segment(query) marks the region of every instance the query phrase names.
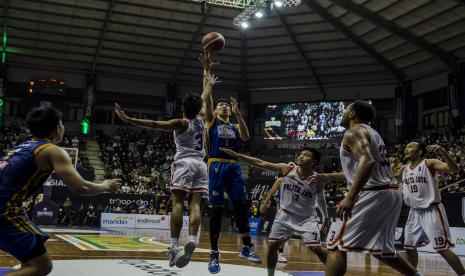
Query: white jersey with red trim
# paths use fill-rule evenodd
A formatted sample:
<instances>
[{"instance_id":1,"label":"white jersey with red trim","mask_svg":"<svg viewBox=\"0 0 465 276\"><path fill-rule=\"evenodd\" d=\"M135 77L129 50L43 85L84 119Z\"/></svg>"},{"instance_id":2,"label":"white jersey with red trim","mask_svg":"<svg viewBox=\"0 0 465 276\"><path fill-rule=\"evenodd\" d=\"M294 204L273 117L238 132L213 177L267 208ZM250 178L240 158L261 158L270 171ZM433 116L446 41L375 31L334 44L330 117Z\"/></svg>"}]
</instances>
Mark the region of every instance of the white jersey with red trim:
<instances>
[{"instance_id":1,"label":"white jersey with red trim","mask_svg":"<svg viewBox=\"0 0 465 276\"><path fill-rule=\"evenodd\" d=\"M283 182L280 189L280 208L285 211L294 215L305 217L311 216L315 214L315 210L316 204L315 200L317 191L317 185L312 182L309 177L302 179L299 175L297 170L299 166L294 166L287 175L283 176Z\"/></svg>"},{"instance_id":2,"label":"white jersey with red trim","mask_svg":"<svg viewBox=\"0 0 465 276\"><path fill-rule=\"evenodd\" d=\"M371 150L375 163L373 170L369 179L363 187L366 188L389 185L397 184L397 182L391 168L385 144L378 132L366 124L359 124L367 130L370 135ZM348 147L341 143L340 152L341 165L349 186L351 186L355 177L358 165L358 161Z\"/></svg>"},{"instance_id":3,"label":"white jersey with red trim","mask_svg":"<svg viewBox=\"0 0 465 276\"><path fill-rule=\"evenodd\" d=\"M408 163L405 167L402 176L403 192L405 204L413 208L429 208L432 204L439 203L441 199L440 193L438 188L438 184L433 174L426 164L426 159L412 169L412 164Z\"/></svg>"},{"instance_id":4,"label":"white jersey with red trim","mask_svg":"<svg viewBox=\"0 0 465 276\"><path fill-rule=\"evenodd\" d=\"M179 135L174 132L174 140L176 147L176 154L174 158L175 162L176 161L183 158L197 158L202 159L205 157L204 142L205 130L203 118L199 116L193 119L185 119L189 125L185 132Z\"/></svg>"}]
</instances>

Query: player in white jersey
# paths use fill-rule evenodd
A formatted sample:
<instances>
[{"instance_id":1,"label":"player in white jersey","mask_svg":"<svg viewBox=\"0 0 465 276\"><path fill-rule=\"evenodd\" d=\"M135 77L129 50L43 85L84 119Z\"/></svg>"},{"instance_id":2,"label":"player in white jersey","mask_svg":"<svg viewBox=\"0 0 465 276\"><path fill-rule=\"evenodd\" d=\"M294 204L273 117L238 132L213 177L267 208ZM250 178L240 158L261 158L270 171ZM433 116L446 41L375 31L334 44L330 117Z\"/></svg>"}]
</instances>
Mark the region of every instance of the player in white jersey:
<instances>
[{"instance_id":1,"label":"player in white jersey","mask_svg":"<svg viewBox=\"0 0 465 276\"><path fill-rule=\"evenodd\" d=\"M280 187L280 208L273 223L271 232L269 236L269 242L267 260L268 276L274 276L275 268L277 262L278 250L281 244L290 238L293 233L297 233L301 235L303 241L309 248L324 263L326 263L327 253L325 249L321 248L320 241L321 235L318 225L315 206L318 205L320 210L325 218L324 226L324 231L328 231L328 217L325 199L323 192L323 185L318 186L309 178L315 174L314 168L320 160L320 152L312 148L304 148L297 159L296 166L283 163L272 163L248 156L237 153L229 149L222 148L222 151L226 153L232 157L263 169L275 171L283 173L282 183L276 182Z\"/></svg>"},{"instance_id":2,"label":"player in white jersey","mask_svg":"<svg viewBox=\"0 0 465 276\"><path fill-rule=\"evenodd\" d=\"M116 113L120 119L135 126L158 129L166 131L173 131L174 139L176 146L176 153L171 168L171 189L172 211L170 220L171 234L170 261L169 265L181 268L188 264L195 249L198 230L200 223L200 205L202 196L208 194L208 174L206 164L202 161L205 155L204 144L204 140L205 132L202 111L205 108L203 99L210 96L212 88L217 81L213 75L207 74L202 97L196 94L189 94L183 100L182 104L183 118L166 121L158 121L138 119L128 117L122 110L118 104L114 104ZM192 197L189 206L189 239L183 248L179 247L178 243L183 221L183 212L184 202L190 193Z\"/></svg>"},{"instance_id":3,"label":"player in white jersey","mask_svg":"<svg viewBox=\"0 0 465 276\"><path fill-rule=\"evenodd\" d=\"M329 249L326 266L326 276L342 275L346 273L347 262L346 251L370 252L378 259L405 275L421 275L416 269L403 258L397 255L394 246L396 225L400 214L402 201L401 195L398 189L398 184L392 172L384 142L378 133L368 125L375 117L376 111L372 105L365 101L356 101L349 105L343 114L341 125L346 128L340 150L340 155L343 172L339 173L322 174L312 177L319 183L326 183L330 181L346 181L350 188L344 199L337 205L336 210L343 222L342 226L337 234L337 238L328 244Z\"/></svg>"},{"instance_id":4,"label":"player in white jersey","mask_svg":"<svg viewBox=\"0 0 465 276\"><path fill-rule=\"evenodd\" d=\"M402 190L405 202L410 208L409 214L405 228L405 240L404 247L407 254L407 258L412 265L416 267L418 263L418 255L417 248L432 242L434 248L449 264L458 275L465 275L465 270L456 254L450 249L453 245L451 238L447 217L443 206L441 202L441 197L437 182L434 175L436 172L443 173L455 173L460 170L457 164L444 148L437 145L431 145L427 146L418 142L411 142L405 147L404 154L407 164L401 167L396 176L403 185ZM424 159L427 152L433 153L443 158L444 162L437 159Z\"/></svg>"}]
</instances>

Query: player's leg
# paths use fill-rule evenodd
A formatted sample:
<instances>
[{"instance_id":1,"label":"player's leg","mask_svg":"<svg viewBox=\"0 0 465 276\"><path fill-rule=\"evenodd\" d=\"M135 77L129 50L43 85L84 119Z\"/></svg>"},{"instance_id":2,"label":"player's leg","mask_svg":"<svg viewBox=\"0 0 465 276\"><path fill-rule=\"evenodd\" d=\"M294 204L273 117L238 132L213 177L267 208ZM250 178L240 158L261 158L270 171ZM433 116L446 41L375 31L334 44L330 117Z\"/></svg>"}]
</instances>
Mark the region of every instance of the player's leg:
<instances>
[{"instance_id":1,"label":"player's leg","mask_svg":"<svg viewBox=\"0 0 465 276\"><path fill-rule=\"evenodd\" d=\"M345 275L347 267L347 256L346 252L341 251L336 248L329 250L328 249L326 261L325 275L328 276L340 276Z\"/></svg>"},{"instance_id":2,"label":"player's leg","mask_svg":"<svg viewBox=\"0 0 465 276\"><path fill-rule=\"evenodd\" d=\"M328 250L325 249L320 246L312 246L314 247L309 247L309 248L318 258L323 264L326 264L327 259L328 255Z\"/></svg>"},{"instance_id":3,"label":"player's leg","mask_svg":"<svg viewBox=\"0 0 465 276\"><path fill-rule=\"evenodd\" d=\"M295 232L300 234L304 243L318 258L323 264L326 264L327 258L327 250L321 247L321 235L316 217L313 216L309 218L302 221L298 219L293 223L295 228Z\"/></svg>"},{"instance_id":4,"label":"player's leg","mask_svg":"<svg viewBox=\"0 0 465 276\"><path fill-rule=\"evenodd\" d=\"M21 268L17 270L14 270L5 274L7 276L20 276L41 275L45 275L49 274L52 270L52 262L48 254L45 251L45 253L21 264Z\"/></svg>"},{"instance_id":5,"label":"player's leg","mask_svg":"<svg viewBox=\"0 0 465 276\"><path fill-rule=\"evenodd\" d=\"M210 216L209 223L210 245L211 249L210 256L210 260L209 264L208 269L210 273L214 274L218 273L221 269L219 263L219 252L218 243L220 235L221 229L221 225L223 212L224 190L224 185L223 180L224 176L224 172L223 170L224 164L219 162L211 162L209 165L209 196Z\"/></svg>"},{"instance_id":6,"label":"player's leg","mask_svg":"<svg viewBox=\"0 0 465 276\"><path fill-rule=\"evenodd\" d=\"M250 228L248 219L249 215L249 207L246 203L248 198L246 192L246 183L242 175L241 169L239 163L235 163L229 165L229 174L231 177L231 185L229 191L229 196L232 202L234 207L234 211L236 218L236 223L239 230L241 234L244 246L240 254L240 257L256 263L261 263L261 258L255 253L253 243L252 245L250 234Z\"/></svg>"},{"instance_id":7,"label":"player's leg","mask_svg":"<svg viewBox=\"0 0 465 276\"><path fill-rule=\"evenodd\" d=\"M457 274L458 275L465 275L465 270L463 265L461 262L459 257L449 248L446 248L448 249L438 251L438 252L447 262Z\"/></svg>"},{"instance_id":8,"label":"player's leg","mask_svg":"<svg viewBox=\"0 0 465 276\"><path fill-rule=\"evenodd\" d=\"M172 197L171 195L172 203L172 211L170 219L171 236L170 249L170 261L169 265L172 267L176 264L178 259L182 254L181 248L179 248L178 243L183 222L183 213L184 201L186 198L187 193L183 191L177 190L172 190Z\"/></svg>"},{"instance_id":9,"label":"player's leg","mask_svg":"<svg viewBox=\"0 0 465 276\"><path fill-rule=\"evenodd\" d=\"M438 205L431 206L429 210L425 212L424 218L422 221L425 231L433 244L433 247L447 262L458 275L465 275L465 270L463 266L458 257L450 248L454 246L450 240L451 235L449 225L444 207L442 204L436 204Z\"/></svg>"},{"instance_id":10,"label":"player's leg","mask_svg":"<svg viewBox=\"0 0 465 276\"><path fill-rule=\"evenodd\" d=\"M275 270L276 265L278 260L278 250L282 243L281 241L269 241L268 246L267 258L267 262L268 276L274 276Z\"/></svg>"},{"instance_id":11,"label":"player's leg","mask_svg":"<svg viewBox=\"0 0 465 276\"><path fill-rule=\"evenodd\" d=\"M288 261L284 254L284 248L285 242L282 242L280 245L278 252L278 262L281 263L287 263Z\"/></svg>"},{"instance_id":12,"label":"player's leg","mask_svg":"<svg viewBox=\"0 0 465 276\"><path fill-rule=\"evenodd\" d=\"M418 252L416 248L414 249L405 249L407 259L410 264L415 268L417 268L418 264Z\"/></svg>"},{"instance_id":13,"label":"player's leg","mask_svg":"<svg viewBox=\"0 0 465 276\"><path fill-rule=\"evenodd\" d=\"M384 257L380 255L372 255L380 261L396 270L404 275L411 276L416 276L423 275L417 271L406 259L399 255L387 257Z\"/></svg>"}]
</instances>

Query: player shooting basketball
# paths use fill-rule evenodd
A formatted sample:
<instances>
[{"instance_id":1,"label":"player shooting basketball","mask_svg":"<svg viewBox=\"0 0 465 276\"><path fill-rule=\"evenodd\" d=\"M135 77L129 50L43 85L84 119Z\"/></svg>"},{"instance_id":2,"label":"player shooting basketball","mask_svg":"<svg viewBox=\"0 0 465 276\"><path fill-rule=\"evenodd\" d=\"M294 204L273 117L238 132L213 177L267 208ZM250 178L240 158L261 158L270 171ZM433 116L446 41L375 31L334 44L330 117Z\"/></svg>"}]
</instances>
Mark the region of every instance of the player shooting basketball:
<instances>
[{"instance_id":1,"label":"player shooting basketball","mask_svg":"<svg viewBox=\"0 0 465 276\"><path fill-rule=\"evenodd\" d=\"M237 100L233 98L228 99L219 99L214 106L212 97L208 97L205 104L206 108L207 136L208 161L209 177L209 204L211 212L210 217L210 240L211 246L210 261L208 269L210 273L214 274L220 272L218 242L221 230L221 225L223 210L224 193L226 192L231 200L233 205L236 219L236 223L241 234L244 245L239 257L258 263L261 262L260 256L256 255L251 241L249 224L247 214L248 212L246 188L246 183L242 175L240 164L233 158L221 151L220 148L227 148L238 151L240 147L240 142L249 139L249 132L245 122L242 117ZM216 64L210 60L210 55L207 51L200 59L203 65L204 71L204 77L208 75L211 68ZM231 123L230 119L234 114L238 124Z\"/></svg>"},{"instance_id":2,"label":"player shooting basketball","mask_svg":"<svg viewBox=\"0 0 465 276\"><path fill-rule=\"evenodd\" d=\"M435 176L435 172L442 173L454 173L459 171L458 165L444 148L438 145L431 145L427 146L419 142L410 142L405 148L404 153L407 164L401 167L396 177L403 185L402 193L403 192L405 204L411 207L405 228L405 238L404 247L406 251L408 260L414 267L417 267L418 261L418 254L417 247L424 246L433 241L433 247L448 263L458 275L465 275L465 270L460 260L457 256L450 248L454 246L451 240L451 236L448 222L445 210L441 200L441 196ZM435 154L442 158L447 162L443 162L437 159L426 159L425 156L428 152Z\"/></svg>"}]
</instances>

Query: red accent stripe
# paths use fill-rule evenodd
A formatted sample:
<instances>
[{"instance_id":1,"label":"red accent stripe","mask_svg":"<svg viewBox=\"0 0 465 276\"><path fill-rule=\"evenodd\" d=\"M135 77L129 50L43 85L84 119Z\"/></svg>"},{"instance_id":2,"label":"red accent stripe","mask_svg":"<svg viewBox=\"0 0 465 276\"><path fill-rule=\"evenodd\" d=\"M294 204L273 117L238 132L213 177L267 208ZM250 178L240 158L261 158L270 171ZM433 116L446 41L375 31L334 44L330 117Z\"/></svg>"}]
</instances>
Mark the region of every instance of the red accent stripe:
<instances>
[{"instance_id":1,"label":"red accent stripe","mask_svg":"<svg viewBox=\"0 0 465 276\"><path fill-rule=\"evenodd\" d=\"M282 176L284 177L288 175L295 167L293 166L292 165L288 172L287 172Z\"/></svg>"},{"instance_id":2,"label":"red accent stripe","mask_svg":"<svg viewBox=\"0 0 465 276\"><path fill-rule=\"evenodd\" d=\"M435 208L438 210L440 219L441 220L441 224L443 228L445 239L446 237L446 244L449 239L447 235L447 232L443 217L443 215L441 209L437 206L439 205L435 205Z\"/></svg>"}]
</instances>

